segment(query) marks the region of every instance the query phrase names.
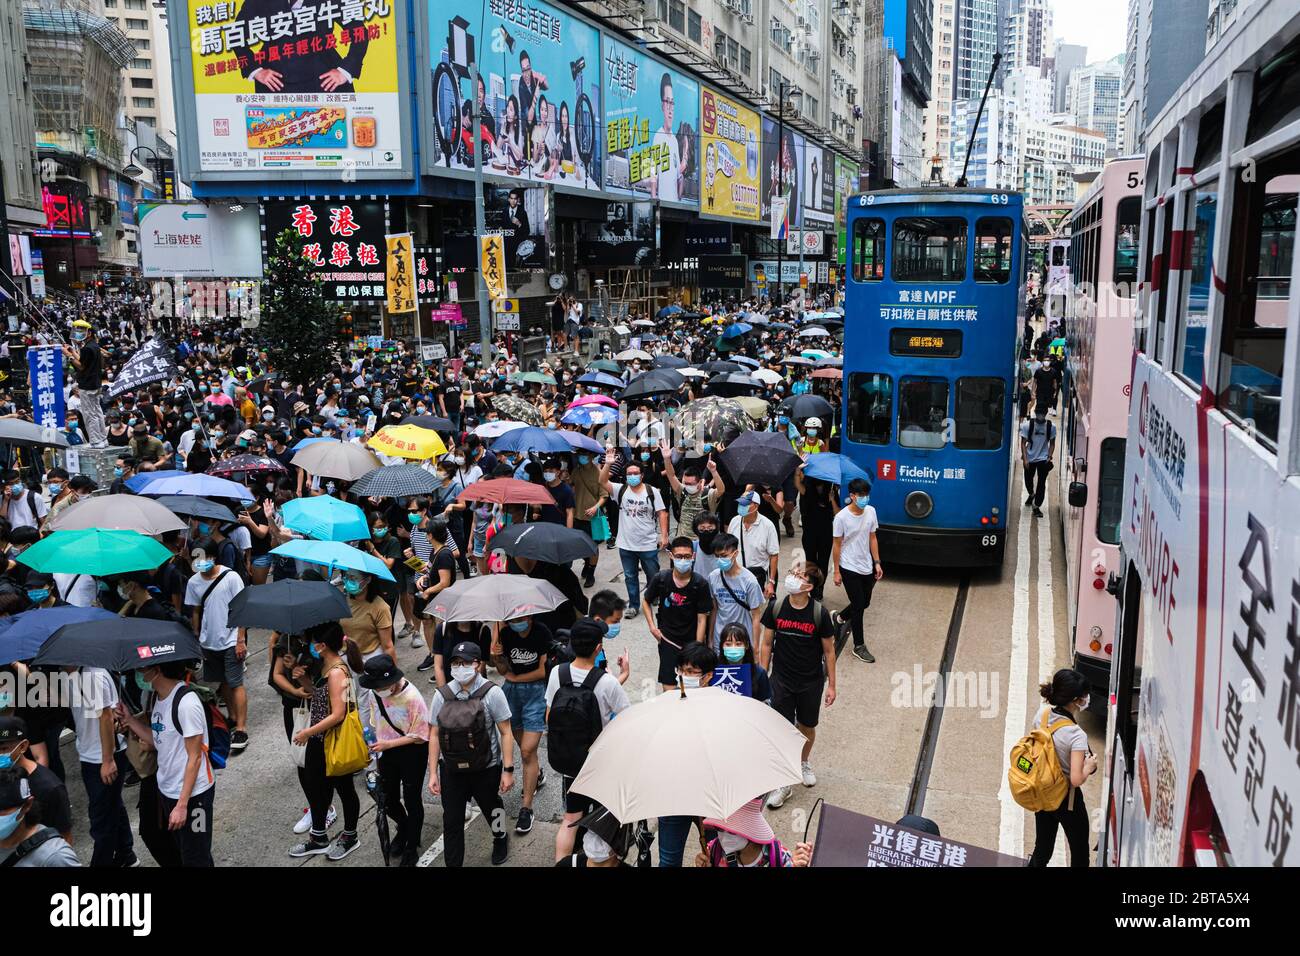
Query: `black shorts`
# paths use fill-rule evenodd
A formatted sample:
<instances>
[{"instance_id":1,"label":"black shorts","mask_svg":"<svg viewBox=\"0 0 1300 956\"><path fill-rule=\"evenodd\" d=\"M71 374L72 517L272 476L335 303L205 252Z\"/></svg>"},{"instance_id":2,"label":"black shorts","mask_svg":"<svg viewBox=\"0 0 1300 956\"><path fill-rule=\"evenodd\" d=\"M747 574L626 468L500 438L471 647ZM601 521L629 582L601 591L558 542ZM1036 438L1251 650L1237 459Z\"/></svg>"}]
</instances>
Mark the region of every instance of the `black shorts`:
<instances>
[{"instance_id":1,"label":"black shorts","mask_svg":"<svg viewBox=\"0 0 1300 956\"><path fill-rule=\"evenodd\" d=\"M658 680L661 685L677 685L677 659L680 649L665 641L658 642L659 663Z\"/></svg>"},{"instance_id":2,"label":"black shorts","mask_svg":"<svg viewBox=\"0 0 1300 956\"><path fill-rule=\"evenodd\" d=\"M796 690L785 687L773 676L771 680L772 695L772 707L786 719L808 728L814 728L818 725L820 707L823 695L823 684L819 683L810 684L803 688Z\"/></svg>"},{"instance_id":3,"label":"black shorts","mask_svg":"<svg viewBox=\"0 0 1300 956\"><path fill-rule=\"evenodd\" d=\"M594 805L593 801L587 796L569 792L575 778L561 774L562 795L565 813L578 814L586 814L591 811Z\"/></svg>"}]
</instances>

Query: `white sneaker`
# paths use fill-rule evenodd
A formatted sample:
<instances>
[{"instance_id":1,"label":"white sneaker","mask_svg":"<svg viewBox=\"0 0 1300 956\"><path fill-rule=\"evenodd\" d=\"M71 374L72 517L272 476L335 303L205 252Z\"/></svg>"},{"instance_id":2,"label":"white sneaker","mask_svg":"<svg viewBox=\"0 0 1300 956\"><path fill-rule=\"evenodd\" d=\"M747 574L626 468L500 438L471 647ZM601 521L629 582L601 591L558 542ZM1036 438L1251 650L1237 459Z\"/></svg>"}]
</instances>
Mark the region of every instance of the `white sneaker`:
<instances>
[{"instance_id":1,"label":"white sneaker","mask_svg":"<svg viewBox=\"0 0 1300 956\"><path fill-rule=\"evenodd\" d=\"M769 809L778 809L782 807L785 801L790 795L791 791L791 787L782 787L769 794L766 805Z\"/></svg>"},{"instance_id":2,"label":"white sneaker","mask_svg":"<svg viewBox=\"0 0 1300 956\"><path fill-rule=\"evenodd\" d=\"M812 787L816 785L817 781L816 776L809 762L805 761L801 764L802 776L802 782L805 787Z\"/></svg>"},{"instance_id":3,"label":"white sneaker","mask_svg":"<svg viewBox=\"0 0 1300 956\"><path fill-rule=\"evenodd\" d=\"M411 636L413 628L410 622L407 622L397 634L396 639L400 640Z\"/></svg>"},{"instance_id":4,"label":"white sneaker","mask_svg":"<svg viewBox=\"0 0 1300 956\"><path fill-rule=\"evenodd\" d=\"M292 831L296 834L303 834L308 832L311 827L311 817L310 808L304 810L303 816L294 826ZM328 829L334 825L337 819L336 810L332 804L328 811L326 828Z\"/></svg>"},{"instance_id":5,"label":"white sneaker","mask_svg":"<svg viewBox=\"0 0 1300 956\"><path fill-rule=\"evenodd\" d=\"M475 811L471 802L467 802L465 808L465 822L470 822L472 819Z\"/></svg>"},{"instance_id":6,"label":"white sneaker","mask_svg":"<svg viewBox=\"0 0 1300 956\"><path fill-rule=\"evenodd\" d=\"M411 635L410 647L413 649L421 648L425 646L425 641L422 636L421 631L417 630L414 630Z\"/></svg>"}]
</instances>

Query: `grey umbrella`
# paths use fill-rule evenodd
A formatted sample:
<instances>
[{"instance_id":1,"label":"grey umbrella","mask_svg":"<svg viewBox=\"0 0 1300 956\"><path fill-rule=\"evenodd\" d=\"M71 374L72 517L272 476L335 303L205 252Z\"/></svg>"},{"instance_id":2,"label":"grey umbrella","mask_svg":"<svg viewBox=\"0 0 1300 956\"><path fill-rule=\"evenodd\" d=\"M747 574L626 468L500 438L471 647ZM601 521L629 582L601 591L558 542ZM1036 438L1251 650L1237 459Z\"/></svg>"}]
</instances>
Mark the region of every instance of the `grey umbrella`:
<instances>
[{"instance_id":1,"label":"grey umbrella","mask_svg":"<svg viewBox=\"0 0 1300 956\"><path fill-rule=\"evenodd\" d=\"M16 444L65 448L70 446L65 436L55 428L47 427L16 419L0 419L0 444Z\"/></svg>"},{"instance_id":2,"label":"grey umbrella","mask_svg":"<svg viewBox=\"0 0 1300 956\"><path fill-rule=\"evenodd\" d=\"M439 479L421 466L405 464L381 467L373 470L362 476L350 489L351 493L360 496L403 498L432 493L440 487Z\"/></svg>"},{"instance_id":3,"label":"grey umbrella","mask_svg":"<svg viewBox=\"0 0 1300 956\"><path fill-rule=\"evenodd\" d=\"M554 610L567 600L560 590L548 582L515 574L494 574L459 581L437 594L426 607L426 614L445 621L475 621L498 622Z\"/></svg>"},{"instance_id":4,"label":"grey umbrella","mask_svg":"<svg viewBox=\"0 0 1300 956\"><path fill-rule=\"evenodd\" d=\"M112 530L132 530L150 536L186 529L187 523L176 516L174 512L153 499L123 494L111 494L75 503L61 510L46 526L50 530L79 530L93 528Z\"/></svg>"},{"instance_id":5,"label":"grey umbrella","mask_svg":"<svg viewBox=\"0 0 1300 956\"><path fill-rule=\"evenodd\" d=\"M205 498L191 495L166 495L154 500L176 514L186 516L207 518L212 520L232 522L236 520L236 516L229 508Z\"/></svg>"}]
</instances>

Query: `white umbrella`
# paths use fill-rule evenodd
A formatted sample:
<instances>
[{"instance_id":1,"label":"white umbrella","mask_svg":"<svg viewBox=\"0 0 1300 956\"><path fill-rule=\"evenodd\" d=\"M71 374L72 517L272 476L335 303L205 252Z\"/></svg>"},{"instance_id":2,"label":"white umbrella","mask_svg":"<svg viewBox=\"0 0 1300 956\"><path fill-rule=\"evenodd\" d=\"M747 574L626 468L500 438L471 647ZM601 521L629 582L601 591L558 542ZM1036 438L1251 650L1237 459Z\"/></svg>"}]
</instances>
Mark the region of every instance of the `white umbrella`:
<instances>
[{"instance_id":1,"label":"white umbrella","mask_svg":"<svg viewBox=\"0 0 1300 956\"><path fill-rule=\"evenodd\" d=\"M602 804L620 821L633 821L671 815L726 817L755 797L800 781L803 735L773 709L753 699L712 687L685 692L670 692L621 712L597 739L571 789Z\"/></svg>"},{"instance_id":2,"label":"white umbrella","mask_svg":"<svg viewBox=\"0 0 1300 956\"><path fill-rule=\"evenodd\" d=\"M459 581L437 594L426 607L426 615L436 617L444 621L503 621L554 610L567 600L564 594L548 582L515 574L493 574Z\"/></svg>"},{"instance_id":3,"label":"white umbrella","mask_svg":"<svg viewBox=\"0 0 1300 956\"><path fill-rule=\"evenodd\" d=\"M779 373L771 369L766 368L762 368L752 372L752 377L768 385L774 385L783 381L783 376Z\"/></svg>"},{"instance_id":4,"label":"white umbrella","mask_svg":"<svg viewBox=\"0 0 1300 956\"><path fill-rule=\"evenodd\" d=\"M150 498L124 494L111 494L86 500L67 506L46 524L48 530L82 530L94 528L109 530L132 530L147 535L160 535L172 531L184 530L188 525L167 507Z\"/></svg>"},{"instance_id":5,"label":"white umbrella","mask_svg":"<svg viewBox=\"0 0 1300 956\"><path fill-rule=\"evenodd\" d=\"M354 481L381 466L374 454L362 445L345 442L319 442L308 446L296 453L291 461L312 475Z\"/></svg>"},{"instance_id":6,"label":"white umbrella","mask_svg":"<svg viewBox=\"0 0 1300 956\"><path fill-rule=\"evenodd\" d=\"M706 378L710 377L708 373L692 367L678 369L677 371L685 377L694 378Z\"/></svg>"},{"instance_id":7,"label":"white umbrella","mask_svg":"<svg viewBox=\"0 0 1300 956\"><path fill-rule=\"evenodd\" d=\"M513 420L499 420L482 423L473 429L473 434L485 438L496 438L508 432L521 428L529 427L527 423Z\"/></svg>"},{"instance_id":8,"label":"white umbrella","mask_svg":"<svg viewBox=\"0 0 1300 956\"><path fill-rule=\"evenodd\" d=\"M638 360L645 361L653 361L653 356L649 353L645 351L637 349L627 349L615 355L614 357L616 361L623 362Z\"/></svg>"},{"instance_id":9,"label":"white umbrella","mask_svg":"<svg viewBox=\"0 0 1300 956\"><path fill-rule=\"evenodd\" d=\"M817 326L813 326L802 330L798 333L798 337L826 337L831 334L825 329Z\"/></svg>"}]
</instances>

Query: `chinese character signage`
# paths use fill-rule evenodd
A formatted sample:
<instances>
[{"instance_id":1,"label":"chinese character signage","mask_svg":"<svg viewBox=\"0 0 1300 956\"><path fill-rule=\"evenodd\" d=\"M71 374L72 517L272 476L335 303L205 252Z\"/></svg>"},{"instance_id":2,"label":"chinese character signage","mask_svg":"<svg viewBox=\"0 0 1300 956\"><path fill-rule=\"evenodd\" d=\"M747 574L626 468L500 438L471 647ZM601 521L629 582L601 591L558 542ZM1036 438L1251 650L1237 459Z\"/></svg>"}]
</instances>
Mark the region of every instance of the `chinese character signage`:
<instances>
[{"instance_id":1,"label":"chinese character signage","mask_svg":"<svg viewBox=\"0 0 1300 956\"><path fill-rule=\"evenodd\" d=\"M733 694L744 697L753 697L752 674L752 665L746 663L735 665L719 665L714 669L713 676L709 686L716 687Z\"/></svg>"},{"instance_id":2,"label":"chinese character signage","mask_svg":"<svg viewBox=\"0 0 1300 956\"><path fill-rule=\"evenodd\" d=\"M35 348L28 351L28 357L33 413L36 424L49 428L62 428L65 423L65 405L63 389L63 354L60 348Z\"/></svg>"},{"instance_id":3,"label":"chinese character signage","mask_svg":"<svg viewBox=\"0 0 1300 956\"><path fill-rule=\"evenodd\" d=\"M143 275L149 279L174 276L235 278L260 277L262 273L260 250L260 225L256 208L250 205L232 213L226 203L205 204L200 202L162 203L141 202L135 206L139 224L139 243Z\"/></svg>"},{"instance_id":4,"label":"chinese character signage","mask_svg":"<svg viewBox=\"0 0 1300 956\"><path fill-rule=\"evenodd\" d=\"M746 281L747 257L743 255L714 255L710 256L700 256L697 274L697 283L701 288L712 289L743 289Z\"/></svg>"},{"instance_id":5,"label":"chinese character signage","mask_svg":"<svg viewBox=\"0 0 1300 956\"><path fill-rule=\"evenodd\" d=\"M197 138L197 162L193 174L239 172L260 179L263 172L309 171L321 175L403 170L403 109L399 90L406 48L396 0L187 0L189 51Z\"/></svg>"},{"instance_id":6,"label":"chinese character signage","mask_svg":"<svg viewBox=\"0 0 1300 956\"><path fill-rule=\"evenodd\" d=\"M385 237L388 255L387 280L387 311L394 314L414 312L417 308L415 284L417 278L413 252L412 237L409 232Z\"/></svg>"},{"instance_id":7,"label":"chinese character signage","mask_svg":"<svg viewBox=\"0 0 1300 956\"><path fill-rule=\"evenodd\" d=\"M305 241L304 253L318 268L317 276L325 283L325 297L335 301L380 301L385 299L386 269L385 209L383 201L349 198L317 199L267 201L263 205L264 242L267 250L273 247L275 237L286 228L296 231Z\"/></svg>"},{"instance_id":8,"label":"chinese character signage","mask_svg":"<svg viewBox=\"0 0 1300 956\"><path fill-rule=\"evenodd\" d=\"M500 234L480 237L480 255L483 278L490 298L498 299L506 297L506 275L504 241Z\"/></svg>"},{"instance_id":9,"label":"chinese character signage","mask_svg":"<svg viewBox=\"0 0 1300 956\"><path fill-rule=\"evenodd\" d=\"M645 54L607 35L603 46L606 162L605 185L608 190L627 190L665 202L696 203L699 197L699 178L697 148L699 125L699 83L661 65Z\"/></svg>"},{"instance_id":10,"label":"chinese character signage","mask_svg":"<svg viewBox=\"0 0 1300 956\"><path fill-rule=\"evenodd\" d=\"M860 814L829 804L822 804L811 865L817 867L920 867L924 868L969 867L1024 867L1024 860Z\"/></svg>"},{"instance_id":11,"label":"chinese character signage","mask_svg":"<svg viewBox=\"0 0 1300 956\"><path fill-rule=\"evenodd\" d=\"M758 113L711 89L702 88L700 118L701 129L700 142L702 183L700 205L700 213L755 222L760 220L760 118Z\"/></svg>"},{"instance_id":12,"label":"chinese character signage","mask_svg":"<svg viewBox=\"0 0 1300 956\"><path fill-rule=\"evenodd\" d=\"M172 349L164 340L152 339L139 349L126 361L117 373L108 389L109 398L114 398L141 386L168 381L175 375L177 370Z\"/></svg>"},{"instance_id":13,"label":"chinese character signage","mask_svg":"<svg viewBox=\"0 0 1300 956\"><path fill-rule=\"evenodd\" d=\"M605 221L582 221L577 246L579 260L589 265L650 267L654 265L657 245L657 218L654 204L649 202L608 202Z\"/></svg>"},{"instance_id":14,"label":"chinese character signage","mask_svg":"<svg viewBox=\"0 0 1300 956\"><path fill-rule=\"evenodd\" d=\"M475 120L479 123L484 144L484 171L496 176L594 190L602 188L605 127L601 106L600 33L593 27L540 0L429 0L432 135L427 139L430 171L474 170ZM473 91L470 65L477 56L480 84Z\"/></svg>"}]
</instances>

